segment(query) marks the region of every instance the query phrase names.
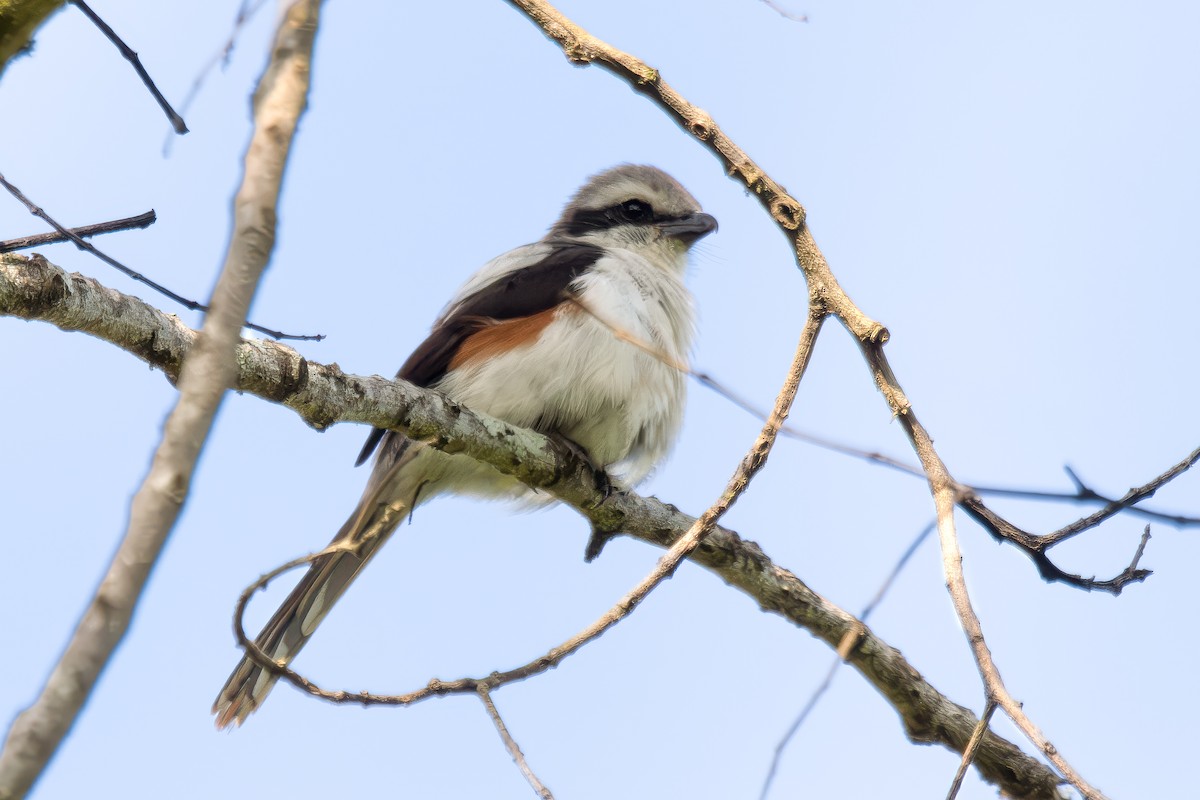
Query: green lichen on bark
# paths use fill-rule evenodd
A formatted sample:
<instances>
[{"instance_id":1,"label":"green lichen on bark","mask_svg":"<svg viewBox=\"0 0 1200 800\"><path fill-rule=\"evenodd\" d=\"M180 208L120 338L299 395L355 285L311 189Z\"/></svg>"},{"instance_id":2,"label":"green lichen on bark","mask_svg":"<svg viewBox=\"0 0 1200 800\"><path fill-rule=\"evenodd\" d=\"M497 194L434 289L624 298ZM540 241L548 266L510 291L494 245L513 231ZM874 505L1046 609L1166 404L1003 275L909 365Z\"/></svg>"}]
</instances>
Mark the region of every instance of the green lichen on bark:
<instances>
[{"instance_id":1,"label":"green lichen on bark","mask_svg":"<svg viewBox=\"0 0 1200 800\"><path fill-rule=\"evenodd\" d=\"M30 47L35 30L54 12L65 4L65 0L0 0L0 77L10 61Z\"/></svg>"}]
</instances>

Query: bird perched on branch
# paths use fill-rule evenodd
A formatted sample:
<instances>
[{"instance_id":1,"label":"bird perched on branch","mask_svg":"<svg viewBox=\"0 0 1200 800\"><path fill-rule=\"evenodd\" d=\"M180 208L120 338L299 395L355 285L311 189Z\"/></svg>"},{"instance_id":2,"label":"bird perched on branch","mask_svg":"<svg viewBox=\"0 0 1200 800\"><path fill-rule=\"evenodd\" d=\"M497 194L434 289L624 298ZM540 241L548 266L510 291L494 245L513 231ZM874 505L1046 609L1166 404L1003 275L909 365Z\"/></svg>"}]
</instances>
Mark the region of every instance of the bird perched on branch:
<instances>
[{"instance_id":1,"label":"bird perched on branch","mask_svg":"<svg viewBox=\"0 0 1200 800\"><path fill-rule=\"evenodd\" d=\"M685 365L693 334L693 303L684 281L688 248L718 225L680 184L657 168L625 164L596 175L581 186L544 239L494 258L467 281L396 377L441 392L460 404L517 425L565 439L582 449L594 466L608 470L618 485L635 485L667 454L680 427L685 397ZM393 431L374 430L359 456L359 465L378 450L368 485L356 509L257 637L257 645L273 660L285 664L295 657L339 597L399 524L418 505L445 491L492 497L521 497L530 491L520 482L466 456L447 454ZM212 706L218 728L241 723L263 702L277 678L246 657L235 669Z\"/></svg>"}]
</instances>

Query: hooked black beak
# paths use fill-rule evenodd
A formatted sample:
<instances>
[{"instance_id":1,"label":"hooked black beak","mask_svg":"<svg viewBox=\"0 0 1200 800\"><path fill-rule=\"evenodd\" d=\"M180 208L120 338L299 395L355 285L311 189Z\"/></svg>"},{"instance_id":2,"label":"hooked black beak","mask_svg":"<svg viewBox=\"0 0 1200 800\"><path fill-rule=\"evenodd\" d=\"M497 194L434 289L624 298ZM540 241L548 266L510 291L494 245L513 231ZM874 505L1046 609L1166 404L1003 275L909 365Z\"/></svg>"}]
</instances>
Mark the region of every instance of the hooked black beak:
<instances>
[{"instance_id":1,"label":"hooked black beak","mask_svg":"<svg viewBox=\"0 0 1200 800\"><path fill-rule=\"evenodd\" d=\"M665 236L681 241L689 247L701 238L718 229L718 223L712 215L700 212L688 216L661 222L659 227Z\"/></svg>"}]
</instances>

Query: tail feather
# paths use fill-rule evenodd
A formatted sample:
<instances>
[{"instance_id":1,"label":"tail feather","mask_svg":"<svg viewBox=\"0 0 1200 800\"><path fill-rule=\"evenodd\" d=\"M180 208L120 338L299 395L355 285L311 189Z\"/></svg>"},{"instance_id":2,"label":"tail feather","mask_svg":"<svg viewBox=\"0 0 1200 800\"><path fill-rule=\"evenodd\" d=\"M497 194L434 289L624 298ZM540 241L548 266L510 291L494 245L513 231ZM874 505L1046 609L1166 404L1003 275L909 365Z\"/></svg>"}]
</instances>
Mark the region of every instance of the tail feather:
<instances>
[{"instance_id":1,"label":"tail feather","mask_svg":"<svg viewBox=\"0 0 1200 800\"><path fill-rule=\"evenodd\" d=\"M319 557L255 639L256 644L272 660L286 664L298 653L312 635L316 627L348 587L386 537L379 537L366 544L359 552L335 552ZM247 656L243 658L220 692L212 707L218 729L241 724L266 698L278 678L264 669Z\"/></svg>"},{"instance_id":2,"label":"tail feather","mask_svg":"<svg viewBox=\"0 0 1200 800\"><path fill-rule=\"evenodd\" d=\"M373 483L356 511L335 536L329 550L316 558L300 581L254 640L260 649L276 663L288 664L305 645L317 627L378 549L389 537L415 503L419 487L403 487L396 478L402 463L396 463ZM278 678L246 656L233 671L211 707L218 730L239 725L264 702ZM390 498L403 497L402 502ZM411 459L396 459L405 463Z\"/></svg>"}]
</instances>

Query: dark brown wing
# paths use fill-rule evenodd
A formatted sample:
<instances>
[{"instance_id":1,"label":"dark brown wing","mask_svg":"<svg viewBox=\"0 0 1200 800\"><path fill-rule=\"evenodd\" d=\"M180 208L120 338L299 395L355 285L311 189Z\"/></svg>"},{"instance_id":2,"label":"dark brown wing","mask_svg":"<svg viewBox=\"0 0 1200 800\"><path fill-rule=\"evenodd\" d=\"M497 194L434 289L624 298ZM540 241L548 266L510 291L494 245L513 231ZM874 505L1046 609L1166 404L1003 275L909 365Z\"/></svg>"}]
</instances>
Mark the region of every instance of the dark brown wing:
<instances>
[{"instance_id":1,"label":"dark brown wing","mask_svg":"<svg viewBox=\"0 0 1200 800\"><path fill-rule=\"evenodd\" d=\"M562 301L565 292L572 282L595 264L603 250L590 244L555 242L546 257L530 265L507 274L462 300L443 318L437 322L427 339L413 351L396 376L422 387L430 387L443 377L462 344L472 333L495 322L523 318L548 310ZM364 463L371 455L385 435L385 429L376 428L370 434L357 459L356 466Z\"/></svg>"}]
</instances>

